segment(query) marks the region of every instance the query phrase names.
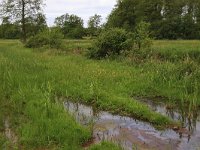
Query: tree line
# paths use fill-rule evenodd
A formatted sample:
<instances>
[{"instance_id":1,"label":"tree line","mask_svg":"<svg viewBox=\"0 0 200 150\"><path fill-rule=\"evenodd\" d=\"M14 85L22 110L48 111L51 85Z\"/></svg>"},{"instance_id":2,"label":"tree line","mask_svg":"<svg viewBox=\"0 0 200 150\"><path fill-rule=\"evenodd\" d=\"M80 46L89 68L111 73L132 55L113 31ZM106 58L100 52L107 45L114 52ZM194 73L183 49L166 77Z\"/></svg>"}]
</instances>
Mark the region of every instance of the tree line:
<instances>
[{"instance_id":1,"label":"tree line","mask_svg":"<svg viewBox=\"0 0 200 150\"><path fill-rule=\"evenodd\" d=\"M31 37L35 35L41 31L46 29L50 29L53 27L48 27L46 22L46 18L42 10L44 4L43 0L3 0L1 4L0 5L0 14L2 19L2 23L0 25L0 38L9 39L16 39L21 38L23 42L26 42L26 39ZM96 14L95 15L90 17L88 21L88 27L84 29L83 20L83 19L76 15L67 13L65 14L60 16L56 18L55 19L55 25L53 28L61 29L60 30L63 34L65 38L81 38L84 36L93 36L97 35L101 27L101 16Z\"/></svg>"},{"instance_id":2,"label":"tree line","mask_svg":"<svg viewBox=\"0 0 200 150\"><path fill-rule=\"evenodd\" d=\"M26 39L27 38L35 35L41 31L47 28L46 18L43 13L38 13L34 18L32 17L26 18L25 29L26 29L25 34L22 31L22 29L20 21L12 21L10 17L3 17L2 22L0 26L0 38L3 39L16 39L23 38L22 40Z\"/></svg>"},{"instance_id":3,"label":"tree line","mask_svg":"<svg viewBox=\"0 0 200 150\"><path fill-rule=\"evenodd\" d=\"M118 0L117 4L111 13L108 18L107 26L108 28L113 27L118 27L126 29L128 31L133 31L136 26L140 21L144 21L150 23L150 27L151 35L157 39L200 39L200 0Z\"/></svg>"},{"instance_id":4,"label":"tree line","mask_svg":"<svg viewBox=\"0 0 200 150\"><path fill-rule=\"evenodd\" d=\"M150 24L149 31L150 29L151 36L157 39L200 39L200 0L119 0L109 16L106 23L102 26L101 20L102 20L101 16L96 14L90 17L88 22L88 26L86 29L83 24L83 19L76 15L67 13L60 16L55 19L55 24L54 28L59 29L63 34L65 38L81 38L84 36L97 36L103 29L116 28L114 27L122 28L129 32L133 32L138 24L142 21L146 22ZM32 36L45 29L49 29L46 22L46 18L42 11L44 4L43 0L3 0L0 6L0 12L2 20L0 27L0 38L13 39L17 38L21 38L25 42L27 38Z\"/></svg>"}]
</instances>

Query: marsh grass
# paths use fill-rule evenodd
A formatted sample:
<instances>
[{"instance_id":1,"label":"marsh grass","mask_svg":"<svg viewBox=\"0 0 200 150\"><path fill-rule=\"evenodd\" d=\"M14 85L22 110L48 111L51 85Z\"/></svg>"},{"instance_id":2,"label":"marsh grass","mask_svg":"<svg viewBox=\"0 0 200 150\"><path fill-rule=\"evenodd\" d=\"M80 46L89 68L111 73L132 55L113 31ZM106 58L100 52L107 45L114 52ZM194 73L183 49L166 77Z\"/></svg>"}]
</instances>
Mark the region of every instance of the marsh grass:
<instances>
[{"instance_id":1,"label":"marsh grass","mask_svg":"<svg viewBox=\"0 0 200 150\"><path fill-rule=\"evenodd\" d=\"M49 148L56 147L62 149L80 149L82 144L88 140L91 136L90 130L80 125L66 112L61 104L56 103L52 100L53 96L53 92L49 81L50 81L48 74L49 73L44 71L47 70L47 66L42 64L42 59L37 61L36 60L37 58L28 51L24 50L22 52L15 50L16 46L6 51L2 46L1 49L1 57L5 58L0 60L1 87L1 106L6 109L1 109L1 113L8 115L11 119L11 123L16 132L19 137L19 144L26 149L49 147Z\"/></svg>"},{"instance_id":2,"label":"marsh grass","mask_svg":"<svg viewBox=\"0 0 200 150\"><path fill-rule=\"evenodd\" d=\"M68 54L70 53L74 54L78 54L85 55L87 51L88 48L91 47L92 43L92 40L89 40L85 39L83 40L64 40L64 42L66 45L66 50L65 50Z\"/></svg>"},{"instance_id":3,"label":"marsh grass","mask_svg":"<svg viewBox=\"0 0 200 150\"><path fill-rule=\"evenodd\" d=\"M169 45L168 41L157 41L154 46L155 50L160 47L163 51L160 50L166 58L162 60L158 57L153 57L139 63L125 59L115 60L90 60L81 55L74 55L72 52L75 47L81 47L82 54L84 54L91 41L65 41L70 50L64 55L55 55L51 53L43 52L35 52L31 49L26 49L17 41L6 41L2 40L0 44L0 94L1 98L0 105L2 109L0 109L0 119L7 114L11 119L11 123L16 132L19 137L19 142L25 149L50 147L58 147L61 149L80 149L82 144L91 138L91 132L88 127L82 127L65 111L61 103L55 100L55 97L67 97L74 101L77 101L91 105L100 110L105 110L110 112L133 117L149 122L158 127L168 127L175 124L172 120L152 111L145 105L134 100L131 96L144 96L153 97L158 96L165 97L175 102L180 101L183 103L190 103L190 110L200 105L199 95L200 87L199 83L200 75L198 61L192 57L172 61L167 50L170 46L175 47L181 53L182 44ZM191 48L190 43L186 41L184 52L187 46ZM198 55L198 44L194 50Z\"/></svg>"},{"instance_id":4,"label":"marsh grass","mask_svg":"<svg viewBox=\"0 0 200 150\"><path fill-rule=\"evenodd\" d=\"M115 145L112 143L106 142L102 142L102 143L94 145L89 148L89 150L121 150L123 149L119 146Z\"/></svg>"}]
</instances>

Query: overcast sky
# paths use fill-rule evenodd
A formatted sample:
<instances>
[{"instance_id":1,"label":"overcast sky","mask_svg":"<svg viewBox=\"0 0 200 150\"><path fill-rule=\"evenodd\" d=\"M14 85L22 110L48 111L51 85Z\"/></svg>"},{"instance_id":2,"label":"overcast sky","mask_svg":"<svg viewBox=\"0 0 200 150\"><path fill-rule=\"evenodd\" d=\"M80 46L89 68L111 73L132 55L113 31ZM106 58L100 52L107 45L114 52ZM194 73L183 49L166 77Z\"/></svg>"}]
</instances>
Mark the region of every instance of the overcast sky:
<instances>
[{"instance_id":1,"label":"overcast sky","mask_svg":"<svg viewBox=\"0 0 200 150\"><path fill-rule=\"evenodd\" d=\"M109 15L113 8L116 3L116 0L47 0L45 1L46 5L44 11L45 15L46 14L48 25L52 26L55 18L66 13L73 14L75 14L84 19L84 23L86 27L87 23L87 22L90 16L93 16L94 14L98 14L102 16L103 17L103 21L105 21L107 16Z\"/></svg>"}]
</instances>

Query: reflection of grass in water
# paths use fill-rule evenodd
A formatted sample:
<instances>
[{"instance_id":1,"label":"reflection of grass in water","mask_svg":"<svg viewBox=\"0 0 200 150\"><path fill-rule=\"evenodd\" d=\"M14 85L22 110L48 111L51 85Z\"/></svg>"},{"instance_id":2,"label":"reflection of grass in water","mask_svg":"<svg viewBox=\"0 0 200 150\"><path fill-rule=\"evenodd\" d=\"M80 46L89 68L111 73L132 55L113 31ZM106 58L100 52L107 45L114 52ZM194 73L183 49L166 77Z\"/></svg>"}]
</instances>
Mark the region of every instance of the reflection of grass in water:
<instances>
[{"instance_id":1,"label":"reflection of grass in water","mask_svg":"<svg viewBox=\"0 0 200 150\"><path fill-rule=\"evenodd\" d=\"M173 104L171 108L167 108L166 106L167 111L167 115L174 119L178 119L181 123L182 127L187 127L188 130L192 135L196 129L196 125L198 117L200 114L198 107L198 105L192 100L188 102L185 102L185 100L182 100L176 104ZM175 114L178 113L179 113L180 116L177 118ZM165 105L168 106L168 105L169 104Z\"/></svg>"}]
</instances>

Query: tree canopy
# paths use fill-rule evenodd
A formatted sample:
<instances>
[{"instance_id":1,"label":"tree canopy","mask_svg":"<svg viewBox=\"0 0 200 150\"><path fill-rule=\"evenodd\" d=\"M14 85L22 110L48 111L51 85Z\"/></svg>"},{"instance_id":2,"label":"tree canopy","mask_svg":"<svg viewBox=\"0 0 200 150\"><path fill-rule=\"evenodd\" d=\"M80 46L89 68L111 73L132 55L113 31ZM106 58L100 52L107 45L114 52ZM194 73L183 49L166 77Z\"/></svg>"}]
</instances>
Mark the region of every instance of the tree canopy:
<instances>
[{"instance_id":1,"label":"tree canopy","mask_svg":"<svg viewBox=\"0 0 200 150\"><path fill-rule=\"evenodd\" d=\"M2 20L2 24L0 26L0 38L5 39L15 39L20 38L20 29L19 24L15 22L16 23L11 23L10 19L8 18L10 17L4 17Z\"/></svg>"},{"instance_id":2,"label":"tree canopy","mask_svg":"<svg viewBox=\"0 0 200 150\"><path fill-rule=\"evenodd\" d=\"M99 34L101 27L101 23L102 19L101 15L99 15L95 14L95 15L90 17L88 23L88 31L91 36L97 36Z\"/></svg>"},{"instance_id":3,"label":"tree canopy","mask_svg":"<svg viewBox=\"0 0 200 150\"><path fill-rule=\"evenodd\" d=\"M68 13L65 14L60 16L56 18L54 23L55 23L57 27L61 28L62 31L66 38L82 38L83 34L84 34L83 19L82 19L76 15L72 14L73 15L69 15Z\"/></svg>"},{"instance_id":4,"label":"tree canopy","mask_svg":"<svg viewBox=\"0 0 200 150\"><path fill-rule=\"evenodd\" d=\"M112 27L118 27L126 29L128 31L134 31L136 26L140 21L144 21L150 23L150 29L153 36L159 39L195 39L200 38L200 0L118 0L117 4L108 18L108 21L106 25L107 28Z\"/></svg>"},{"instance_id":5,"label":"tree canopy","mask_svg":"<svg viewBox=\"0 0 200 150\"><path fill-rule=\"evenodd\" d=\"M0 12L1 16L5 17L9 17L10 19L15 21L16 22L20 22L21 29L22 33L22 40L25 42L27 38L27 29L26 25L34 18L36 18L38 17L38 13L42 13L43 0L3 0L1 4L0 5Z\"/></svg>"}]
</instances>

